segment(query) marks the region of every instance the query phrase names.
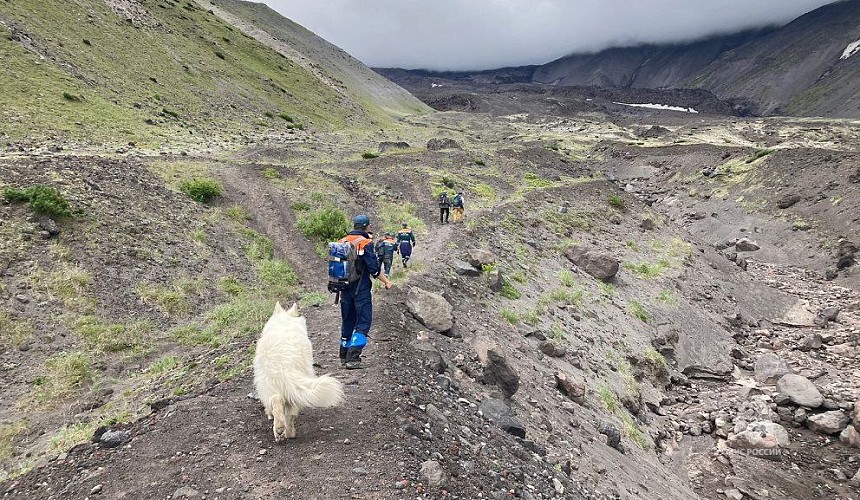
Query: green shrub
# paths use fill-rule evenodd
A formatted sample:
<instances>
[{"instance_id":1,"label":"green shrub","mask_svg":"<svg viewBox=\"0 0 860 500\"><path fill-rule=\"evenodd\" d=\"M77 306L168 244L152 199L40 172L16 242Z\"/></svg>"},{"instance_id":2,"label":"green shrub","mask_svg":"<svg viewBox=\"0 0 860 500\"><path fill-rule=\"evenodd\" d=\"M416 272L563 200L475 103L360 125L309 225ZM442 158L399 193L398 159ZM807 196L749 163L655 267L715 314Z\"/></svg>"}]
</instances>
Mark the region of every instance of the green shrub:
<instances>
[{"instance_id":1,"label":"green shrub","mask_svg":"<svg viewBox=\"0 0 860 500\"><path fill-rule=\"evenodd\" d=\"M153 329L147 321L141 321L129 324L113 324L105 323L92 316L82 316L74 324L74 331L83 338L87 343L100 350L107 352L119 352L129 350L138 350L144 347L146 335Z\"/></svg>"},{"instance_id":2,"label":"green shrub","mask_svg":"<svg viewBox=\"0 0 860 500\"><path fill-rule=\"evenodd\" d=\"M379 154L368 151L362 153L362 155L361 155L363 159L371 159L378 158Z\"/></svg>"},{"instance_id":3,"label":"green shrub","mask_svg":"<svg viewBox=\"0 0 860 500\"><path fill-rule=\"evenodd\" d=\"M220 184L213 179L207 178L194 178L181 181L179 188L182 192L186 194L194 200L203 203L207 203L222 194L223 190Z\"/></svg>"},{"instance_id":4,"label":"green shrub","mask_svg":"<svg viewBox=\"0 0 860 500\"><path fill-rule=\"evenodd\" d=\"M167 108L163 108L162 111L165 115L178 119L181 116L176 112Z\"/></svg>"},{"instance_id":5,"label":"green shrub","mask_svg":"<svg viewBox=\"0 0 860 500\"><path fill-rule=\"evenodd\" d=\"M518 324L520 320L519 315L514 311L506 308L501 311L502 317L509 323L513 325Z\"/></svg>"},{"instance_id":6,"label":"green shrub","mask_svg":"<svg viewBox=\"0 0 860 500\"><path fill-rule=\"evenodd\" d=\"M614 393L611 389L606 386L601 386L598 391L598 397L603 405L605 409L612 413L614 413L619 410L619 404L616 397Z\"/></svg>"},{"instance_id":7,"label":"green shrub","mask_svg":"<svg viewBox=\"0 0 860 500\"><path fill-rule=\"evenodd\" d=\"M273 112L269 111L266 111L263 113L265 117L270 118L274 118L275 114Z\"/></svg>"},{"instance_id":8,"label":"green shrub","mask_svg":"<svg viewBox=\"0 0 860 500\"><path fill-rule=\"evenodd\" d=\"M310 239L322 242L333 241L343 237L351 228L349 220L345 212L333 206L329 206L318 209L302 213L298 221L298 228L304 235Z\"/></svg>"},{"instance_id":9,"label":"green shrub","mask_svg":"<svg viewBox=\"0 0 860 500\"><path fill-rule=\"evenodd\" d=\"M609 196L607 200L608 204L614 208L620 209L624 209L626 206L624 199L620 195L614 194Z\"/></svg>"},{"instance_id":10,"label":"green shrub","mask_svg":"<svg viewBox=\"0 0 860 500\"><path fill-rule=\"evenodd\" d=\"M278 117L289 123L294 123L294 118L287 114L282 112L278 114Z\"/></svg>"},{"instance_id":11,"label":"green shrub","mask_svg":"<svg viewBox=\"0 0 860 500\"><path fill-rule=\"evenodd\" d=\"M305 202L296 202L292 203L291 208L295 211L306 211L310 210L311 206L309 203Z\"/></svg>"},{"instance_id":12,"label":"green shrub","mask_svg":"<svg viewBox=\"0 0 860 500\"><path fill-rule=\"evenodd\" d=\"M527 188L533 189L537 189L552 186L553 182L546 179L541 178L536 174L532 172L526 172L523 177L523 180Z\"/></svg>"},{"instance_id":13,"label":"green shrub","mask_svg":"<svg viewBox=\"0 0 860 500\"><path fill-rule=\"evenodd\" d=\"M270 167L266 167L262 172L264 177L271 180L277 179L281 177L280 172L274 168Z\"/></svg>"},{"instance_id":14,"label":"green shrub","mask_svg":"<svg viewBox=\"0 0 860 500\"><path fill-rule=\"evenodd\" d=\"M500 292L500 295L505 298L512 300L518 299L522 296L520 292L515 286L508 282L506 282L503 286Z\"/></svg>"},{"instance_id":15,"label":"green shrub","mask_svg":"<svg viewBox=\"0 0 860 500\"><path fill-rule=\"evenodd\" d=\"M455 187L455 183L454 179L446 175L443 175L440 181L443 186L453 189Z\"/></svg>"},{"instance_id":16,"label":"green shrub","mask_svg":"<svg viewBox=\"0 0 860 500\"><path fill-rule=\"evenodd\" d=\"M80 102L83 100L81 96L72 94L68 92L63 92L63 98L68 101L78 103L76 102Z\"/></svg>"},{"instance_id":17,"label":"green shrub","mask_svg":"<svg viewBox=\"0 0 860 500\"><path fill-rule=\"evenodd\" d=\"M244 222L250 220L252 217L251 213L243 207L239 205L232 205L223 211L227 217L235 221L240 222Z\"/></svg>"},{"instance_id":18,"label":"green shrub","mask_svg":"<svg viewBox=\"0 0 860 500\"><path fill-rule=\"evenodd\" d=\"M486 165L484 161L479 159L474 160L474 163L479 166L484 166Z\"/></svg>"},{"instance_id":19,"label":"green shrub","mask_svg":"<svg viewBox=\"0 0 860 500\"><path fill-rule=\"evenodd\" d=\"M23 190L11 187L4 188L4 198L11 203L22 203L26 202L32 210L38 214L55 217L69 217L73 216L69 203L61 193L55 188L43 185L35 185Z\"/></svg>"},{"instance_id":20,"label":"green shrub","mask_svg":"<svg viewBox=\"0 0 860 500\"><path fill-rule=\"evenodd\" d=\"M568 270L564 270L559 273L559 278L562 285L566 287L573 287L575 283L575 279L574 274Z\"/></svg>"},{"instance_id":21,"label":"green shrub","mask_svg":"<svg viewBox=\"0 0 860 500\"><path fill-rule=\"evenodd\" d=\"M235 278L231 276L221 278L219 285L222 291L228 295L232 296L236 296L244 292L244 288L239 281Z\"/></svg>"}]
</instances>

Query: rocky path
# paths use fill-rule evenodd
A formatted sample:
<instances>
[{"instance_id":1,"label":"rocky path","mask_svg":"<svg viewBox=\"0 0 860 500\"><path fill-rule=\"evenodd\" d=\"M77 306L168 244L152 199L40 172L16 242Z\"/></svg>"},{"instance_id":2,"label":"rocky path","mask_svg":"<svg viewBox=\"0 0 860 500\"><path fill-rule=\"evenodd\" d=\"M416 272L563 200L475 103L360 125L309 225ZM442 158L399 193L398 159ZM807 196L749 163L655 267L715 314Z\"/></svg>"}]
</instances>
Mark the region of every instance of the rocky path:
<instances>
[{"instance_id":1,"label":"rocky path","mask_svg":"<svg viewBox=\"0 0 860 500\"><path fill-rule=\"evenodd\" d=\"M214 386L209 391L172 404L127 427L133 438L129 444L115 449L104 449L89 444L81 445L40 468L37 474L29 474L3 486L6 498L49 499L84 498L97 494L107 498L328 498L409 498L423 488L417 476L421 465L413 446L392 437L392 431L409 424L408 405L409 382L398 368L408 354L411 334L403 333L400 307L406 290L397 287L388 292L376 291L373 340L366 352L367 368L354 371L341 370L337 358L340 317L338 308L331 303L304 311L321 373L332 373L345 384L347 398L344 407L328 410L304 410L297 422L297 439L276 446L260 403L248 395L252 388L251 372ZM233 167L221 173L230 200L249 209L258 228L273 240L277 256L288 259L299 274L306 290L325 292L325 270L311 243L298 233L290 200L252 169ZM427 256L425 267L432 270L455 228L444 225L418 245L415 262L421 262Z\"/></svg>"}]
</instances>

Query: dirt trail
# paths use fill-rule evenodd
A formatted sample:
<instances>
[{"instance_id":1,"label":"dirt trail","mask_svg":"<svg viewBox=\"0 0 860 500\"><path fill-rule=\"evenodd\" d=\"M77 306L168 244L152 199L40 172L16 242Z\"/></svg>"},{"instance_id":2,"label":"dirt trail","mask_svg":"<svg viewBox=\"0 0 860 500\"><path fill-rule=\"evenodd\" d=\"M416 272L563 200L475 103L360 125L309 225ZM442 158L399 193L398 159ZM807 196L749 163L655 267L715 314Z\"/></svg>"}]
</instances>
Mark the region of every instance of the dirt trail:
<instances>
[{"instance_id":1,"label":"dirt trail","mask_svg":"<svg viewBox=\"0 0 860 500\"><path fill-rule=\"evenodd\" d=\"M413 480L425 457L414 457L414 447L392 438L392 431L408 424L408 384L398 367L409 352L411 337L400 331L403 288L396 287L389 292L376 291L373 340L366 352L367 368L350 372L340 369L337 358L340 312L332 303L304 310L320 373L332 373L346 385L346 406L329 410L306 410L298 417L297 438L283 445L275 445L260 403L248 396L252 389L251 372L212 387L208 392L175 403L128 427L134 437L129 445L111 450L81 444L61 459L46 463L37 474L28 474L4 486L9 498L85 498L97 487L104 498L170 498L181 487L191 488L210 498L414 498L414 490L396 490L393 485L405 478ZM325 270L312 244L298 233L290 200L253 170L233 166L222 173L228 199L249 209L258 228L273 240L277 255L289 260L308 289L325 292ZM451 225L434 230L433 237L417 242L416 261L426 260L426 268L431 271L438 263L438 256L455 230Z\"/></svg>"}]
</instances>

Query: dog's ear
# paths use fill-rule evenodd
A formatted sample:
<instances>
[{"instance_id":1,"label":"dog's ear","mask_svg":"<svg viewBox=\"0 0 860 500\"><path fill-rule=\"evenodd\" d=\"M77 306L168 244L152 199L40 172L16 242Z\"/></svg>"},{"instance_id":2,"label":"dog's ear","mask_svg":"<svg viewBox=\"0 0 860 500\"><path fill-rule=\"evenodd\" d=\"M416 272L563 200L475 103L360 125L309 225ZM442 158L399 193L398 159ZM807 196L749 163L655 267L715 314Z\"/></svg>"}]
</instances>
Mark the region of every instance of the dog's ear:
<instances>
[{"instance_id":1,"label":"dog's ear","mask_svg":"<svg viewBox=\"0 0 860 500\"><path fill-rule=\"evenodd\" d=\"M294 317L298 317L302 314L299 312L297 303L294 302L294 303L291 308L287 311L287 314Z\"/></svg>"},{"instance_id":2,"label":"dog's ear","mask_svg":"<svg viewBox=\"0 0 860 500\"><path fill-rule=\"evenodd\" d=\"M279 301L277 301L275 306L273 314L277 314L285 312L282 307Z\"/></svg>"}]
</instances>

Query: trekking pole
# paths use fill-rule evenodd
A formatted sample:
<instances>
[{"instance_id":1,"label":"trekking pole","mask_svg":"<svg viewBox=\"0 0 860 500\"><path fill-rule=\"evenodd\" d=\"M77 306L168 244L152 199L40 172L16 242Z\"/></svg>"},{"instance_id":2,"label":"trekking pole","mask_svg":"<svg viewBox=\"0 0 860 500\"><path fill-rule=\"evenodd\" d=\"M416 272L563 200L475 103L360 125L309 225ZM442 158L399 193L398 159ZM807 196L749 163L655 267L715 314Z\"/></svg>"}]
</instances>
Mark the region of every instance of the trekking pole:
<instances>
[{"instance_id":1,"label":"trekking pole","mask_svg":"<svg viewBox=\"0 0 860 500\"><path fill-rule=\"evenodd\" d=\"M337 291L335 295L335 300L334 305L338 305L340 300L341 291Z\"/></svg>"}]
</instances>

